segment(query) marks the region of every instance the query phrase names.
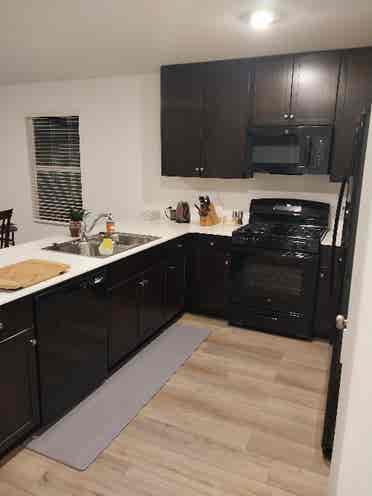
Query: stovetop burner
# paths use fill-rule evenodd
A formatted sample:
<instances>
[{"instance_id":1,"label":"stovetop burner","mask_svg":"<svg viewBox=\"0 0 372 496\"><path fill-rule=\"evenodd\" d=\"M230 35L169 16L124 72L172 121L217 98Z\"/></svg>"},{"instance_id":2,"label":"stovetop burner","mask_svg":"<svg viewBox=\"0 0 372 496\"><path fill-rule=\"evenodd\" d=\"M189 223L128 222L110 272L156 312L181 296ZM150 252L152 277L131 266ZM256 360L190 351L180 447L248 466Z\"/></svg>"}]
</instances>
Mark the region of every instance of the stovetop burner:
<instances>
[{"instance_id":1,"label":"stovetop burner","mask_svg":"<svg viewBox=\"0 0 372 496\"><path fill-rule=\"evenodd\" d=\"M258 200L252 200L250 210L250 223L242 227L233 233L233 245L271 249L318 253L321 241L328 231L329 209L329 204L293 199L262 199Z\"/></svg>"}]
</instances>

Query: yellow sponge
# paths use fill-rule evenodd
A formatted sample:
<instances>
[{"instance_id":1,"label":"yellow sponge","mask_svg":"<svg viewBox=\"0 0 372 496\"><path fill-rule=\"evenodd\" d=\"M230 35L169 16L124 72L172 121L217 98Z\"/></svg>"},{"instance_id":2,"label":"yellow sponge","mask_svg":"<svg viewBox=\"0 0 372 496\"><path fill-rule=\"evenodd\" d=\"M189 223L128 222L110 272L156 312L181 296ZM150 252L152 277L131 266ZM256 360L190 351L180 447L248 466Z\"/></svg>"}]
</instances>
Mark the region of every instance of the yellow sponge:
<instances>
[{"instance_id":1,"label":"yellow sponge","mask_svg":"<svg viewBox=\"0 0 372 496\"><path fill-rule=\"evenodd\" d=\"M108 238L104 238L101 243L98 249L100 254L103 255L112 255L113 253L113 243L112 239Z\"/></svg>"}]
</instances>

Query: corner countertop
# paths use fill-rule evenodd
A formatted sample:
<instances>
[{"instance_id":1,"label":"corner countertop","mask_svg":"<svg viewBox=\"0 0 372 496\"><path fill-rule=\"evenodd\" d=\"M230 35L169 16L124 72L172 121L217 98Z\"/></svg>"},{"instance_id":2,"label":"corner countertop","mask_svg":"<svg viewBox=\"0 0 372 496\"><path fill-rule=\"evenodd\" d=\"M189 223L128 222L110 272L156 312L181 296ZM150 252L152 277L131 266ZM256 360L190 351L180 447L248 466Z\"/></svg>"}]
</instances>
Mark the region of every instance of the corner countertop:
<instances>
[{"instance_id":1,"label":"corner countertop","mask_svg":"<svg viewBox=\"0 0 372 496\"><path fill-rule=\"evenodd\" d=\"M23 261L31 258L64 263L70 265L70 270L66 273L30 287L14 291L8 291L0 290L0 306L23 297L47 288L130 256L188 233L195 233L225 236L231 236L237 225L221 224L209 227L203 227L196 223L184 224L177 224L166 220L148 221L139 219L126 221L118 222L116 226L117 231L157 236L159 239L116 255L105 258L95 258L43 250L45 246L70 240L69 236L56 236L22 244L5 249L0 250L0 267ZM323 241L323 245L331 245L332 235L330 231Z\"/></svg>"}]
</instances>

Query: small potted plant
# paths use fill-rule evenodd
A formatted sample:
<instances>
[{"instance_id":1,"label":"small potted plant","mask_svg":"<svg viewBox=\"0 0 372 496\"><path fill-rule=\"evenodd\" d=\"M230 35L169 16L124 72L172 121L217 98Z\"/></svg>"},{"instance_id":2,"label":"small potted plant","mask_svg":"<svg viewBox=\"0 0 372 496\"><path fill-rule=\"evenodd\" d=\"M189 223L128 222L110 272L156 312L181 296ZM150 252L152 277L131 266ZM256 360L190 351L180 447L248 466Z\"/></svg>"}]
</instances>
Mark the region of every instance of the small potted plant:
<instances>
[{"instance_id":1,"label":"small potted plant","mask_svg":"<svg viewBox=\"0 0 372 496\"><path fill-rule=\"evenodd\" d=\"M72 208L71 210L70 208L70 219L69 226L71 237L80 237L81 231L81 226L84 214L84 209L76 209Z\"/></svg>"}]
</instances>

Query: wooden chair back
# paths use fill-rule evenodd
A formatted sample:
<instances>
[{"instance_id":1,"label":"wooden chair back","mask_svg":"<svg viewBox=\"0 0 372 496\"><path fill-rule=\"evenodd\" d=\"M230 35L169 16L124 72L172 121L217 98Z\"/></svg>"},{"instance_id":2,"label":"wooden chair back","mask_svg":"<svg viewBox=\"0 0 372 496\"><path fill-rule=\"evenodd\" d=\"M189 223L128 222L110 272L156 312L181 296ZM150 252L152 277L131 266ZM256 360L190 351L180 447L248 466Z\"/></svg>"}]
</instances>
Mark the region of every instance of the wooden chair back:
<instances>
[{"instance_id":1,"label":"wooden chair back","mask_svg":"<svg viewBox=\"0 0 372 496\"><path fill-rule=\"evenodd\" d=\"M10 223L13 211L13 209L9 209L9 210L0 211L0 248L4 248L9 247L10 237Z\"/></svg>"}]
</instances>

